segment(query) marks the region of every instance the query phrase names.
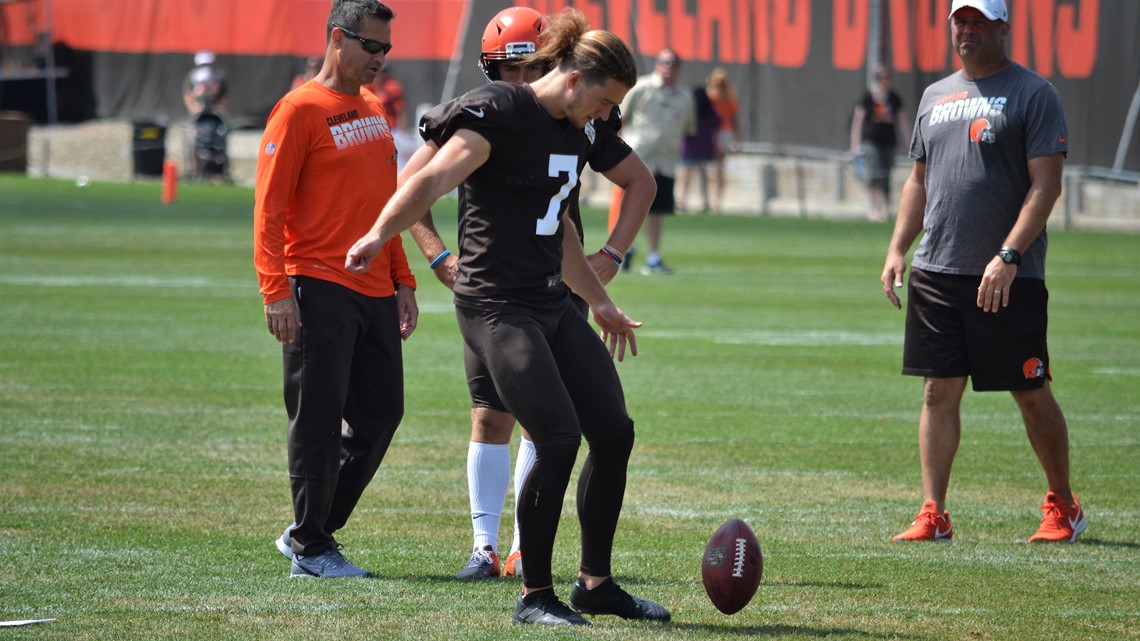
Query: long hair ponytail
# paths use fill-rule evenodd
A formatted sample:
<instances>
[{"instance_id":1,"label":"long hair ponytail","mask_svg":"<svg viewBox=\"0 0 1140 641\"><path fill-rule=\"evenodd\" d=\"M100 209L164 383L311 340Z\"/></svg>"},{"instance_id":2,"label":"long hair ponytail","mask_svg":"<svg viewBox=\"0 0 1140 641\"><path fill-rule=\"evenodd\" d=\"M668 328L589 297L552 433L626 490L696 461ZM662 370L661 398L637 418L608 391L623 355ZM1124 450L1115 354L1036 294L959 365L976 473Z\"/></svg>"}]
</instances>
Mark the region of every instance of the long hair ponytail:
<instances>
[{"instance_id":1,"label":"long hair ponytail","mask_svg":"<svg viewBox=\"0 0 1140 641\"><path fill-rule=\"evenodd\" d=\"M541 46L530 59L550 69L579 70L590 84L604 84L607 78L613 78L627 87L634 87L637 79L637 67L632 53L622 40L608 31L590 29L588 21L582 13L572 8L567 8L554 16L550 26L545 32Z\"/></svg>"}]
</instances>

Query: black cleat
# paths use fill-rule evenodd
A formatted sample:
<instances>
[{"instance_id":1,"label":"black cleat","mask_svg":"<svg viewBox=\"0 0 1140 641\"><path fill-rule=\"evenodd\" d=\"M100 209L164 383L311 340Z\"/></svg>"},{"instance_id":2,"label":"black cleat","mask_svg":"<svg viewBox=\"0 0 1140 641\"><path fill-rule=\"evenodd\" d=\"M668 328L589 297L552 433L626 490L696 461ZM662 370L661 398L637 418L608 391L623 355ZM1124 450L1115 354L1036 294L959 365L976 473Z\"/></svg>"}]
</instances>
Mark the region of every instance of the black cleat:
<instances>
[{"instance_id":1,"label":"black cleat","mask_svg":"<svg viewBox=\"0 0 1140 641\"><path fill-rule=\"evenodd\" d=\"M561 602L555 594L553 588L541 589L519 597L511 621L516 624L530 624L554 626L590 626L588 621Z\"/></svg>"},{"instance_id":2,"label":"black cleat","mask_svg":"<svg viewBox=\"0 0 1140 641\"><path fill-rule=\"evenodd\" d=\"M628 620L669 621L671 616L668 610L659 604L649 600L633 596L622 589L611 577L592 590L587 590L581 579L576 582L570 593L569 601L571 606L580 613L593 615L612 614Z\"/></svg>"}]
</instances>

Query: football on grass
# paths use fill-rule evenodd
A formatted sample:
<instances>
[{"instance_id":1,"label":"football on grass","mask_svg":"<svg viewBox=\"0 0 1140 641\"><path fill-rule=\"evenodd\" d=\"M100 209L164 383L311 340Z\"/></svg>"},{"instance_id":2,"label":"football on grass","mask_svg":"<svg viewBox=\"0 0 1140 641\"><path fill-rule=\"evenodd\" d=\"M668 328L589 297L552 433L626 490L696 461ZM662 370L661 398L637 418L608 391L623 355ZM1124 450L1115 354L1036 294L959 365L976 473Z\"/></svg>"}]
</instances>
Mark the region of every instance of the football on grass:
<instances>
[{"instance_id":1,"label":"football on grass","mask_svg":"<svg viewBox=\"0 0 1140 641\"><path fill-rule=\"evenodd\" d=\"M734 518L727 521L713 534L705 549L701 567L703 582L707 593L714 606L723 613L730 615L742 610L750 601L757 590L762 578L763 568L763 559L759 542L750 527L742 520Z\"/></svg>"}]
</instances>

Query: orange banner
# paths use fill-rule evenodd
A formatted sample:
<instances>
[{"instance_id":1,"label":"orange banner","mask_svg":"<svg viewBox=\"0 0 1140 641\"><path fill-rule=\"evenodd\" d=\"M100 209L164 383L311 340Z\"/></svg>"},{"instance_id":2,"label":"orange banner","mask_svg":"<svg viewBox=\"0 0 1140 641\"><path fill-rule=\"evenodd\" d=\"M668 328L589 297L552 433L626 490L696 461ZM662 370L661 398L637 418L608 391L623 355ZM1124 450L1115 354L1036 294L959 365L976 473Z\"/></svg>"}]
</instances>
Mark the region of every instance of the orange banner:
<instances>
[{"instance_id":1,"label":"orange banner","mask_svg":"<svg viewBox=\"0 0 1140 641\"><path fill-rule=\"evenodd\" d=\"M225 55L322 55L325 48L325 28L330 0L200 0L186 1L138 0L50 0L53 40L78 50L129 53L192 53L203 48ZM445 60L451 57L467 0L392 0L386 3L396 14L396 25L403 23L417 27L395 31L407 36L396 40L391 59ZM34 42L34 33L47 31L46 0L25 0L0 6L0 45L28 46Z\"/></svg>"}]
</instances>

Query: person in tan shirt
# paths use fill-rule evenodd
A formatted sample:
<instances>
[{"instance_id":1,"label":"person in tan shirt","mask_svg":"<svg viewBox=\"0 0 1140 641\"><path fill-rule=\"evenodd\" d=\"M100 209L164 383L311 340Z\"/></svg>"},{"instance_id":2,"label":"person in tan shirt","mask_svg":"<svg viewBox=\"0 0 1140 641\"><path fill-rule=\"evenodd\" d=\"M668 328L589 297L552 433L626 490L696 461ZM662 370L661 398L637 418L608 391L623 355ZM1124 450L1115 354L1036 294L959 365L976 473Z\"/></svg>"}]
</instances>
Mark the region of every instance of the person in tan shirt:
<instances>
[{"instance_id":1,"label":"person in tan shirt","mask_svg":"<svg viewBox=\"0 0 1140 641\"><path fill-rule=\"evenodd\" d=\"M636 86L627 94L621 106L624 122L623 137L644 161L653 173L657 183L656 197L650 208L646 228L648 251L642 273L647 275L671 273L660 256L664 217L675 213L674 185L683 137L697 133L696 109L691 91L677 85L680 75L681 61L675 52L665 48L656 58L654 73L638 79Z\"/></svg>"}]
</instances>

